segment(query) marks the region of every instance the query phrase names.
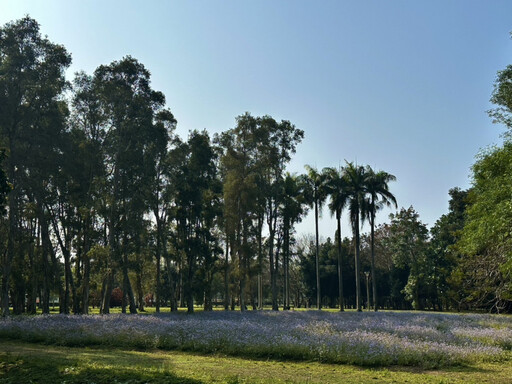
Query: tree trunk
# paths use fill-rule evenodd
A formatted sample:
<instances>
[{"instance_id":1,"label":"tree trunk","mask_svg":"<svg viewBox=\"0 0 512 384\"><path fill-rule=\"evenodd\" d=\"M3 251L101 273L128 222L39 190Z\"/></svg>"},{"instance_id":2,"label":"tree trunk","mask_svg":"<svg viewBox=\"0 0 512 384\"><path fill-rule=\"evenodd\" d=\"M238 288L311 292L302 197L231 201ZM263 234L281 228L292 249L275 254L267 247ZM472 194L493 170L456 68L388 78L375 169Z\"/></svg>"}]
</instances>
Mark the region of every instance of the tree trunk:
<instances>
[{"instance_id":1,"label":"tree trunk","mask_svg":"<svg viewBox=\"0 0 512 384\"><path fill-rule=\"evenodd\" d=\"M227 311L229 310L229 237L226 233L226 249L225 253L224 274L224 310Z\"/></svg>"},{"instance_id":2,"label":"tree trunk","mask_svg":"<svg viewBox=\"0 0 512 384\"><path fill-rule=\"evenodd\" d=\"M185 296L186 296L187 313L193 313L194 311L194 302L193 298L191 282L193 277L192 270L192 268L188 268L187 280Z\"/></svg>"},{"instance_id":3,"label":"tree trunk","mask_svg":"<svg viewBox=\"0 0 512 384\"><path fill-rule=\"evenodd\" d=\"M164 234L162 237L162 246L163 256L166 264L170 289L170 308L171 312L173 312L177 311L177 302L176 293L174 288L173 277L170 258L167 252L166 239Z\"/></svg>"},{"instance_id":4,"label":"tree trunk","mask_svg":"<svg viewBox=\"0 0 512 384\"><path fill-rule=\"evenodd\" d=\"M28 255L30 267L30 273L29 282L30 280L27 302L27 313L32 314L36 314L37 310L36 304L37 292L38 274L36 270L36 262L34 252L34 245L31 241L30 247L29 245ZM34 237L37 235L31 229L31 236ZM31 226L34 224L31 220Z\"/></svg>"},{"instance_id":5,"label":"tree trunk","mask_svg":"<svg viewBox=\"0 0 512 384\"><path fill-rule=\"evenodd\" d=\"M315 262L316 277L317 295L317 310L321 310L322 307L321 302L320 281L319 264L319 241L318 218L318 201L316 195L316 190L315 192L315 200L314 204L315 214L315 237L316 241Z\"/></svg>"},{"instance_id":6,"label":"tree trunk","mask_svg":"<svg viewBox=\"0 0 512 384\"><path fill-rule=\"evenodd\" d=\"M15 179L15 168L12 160L13 156L12 148L10 148L9 166L8 173L9 180L14 183L14 187L9 194L9 218L8 216L9 224L7 249L2 258L2 281L0 301L1 305L1 313L3 317L9 315L9 282L11 273L12 263L14 256L15 249L14 247L15 235L17 231L17 207L16 203L17 185L14 181Z\"/></svg>"},{"instance_id":7,"label":"tree trunk","mask_svg":"<svg viewBox=\"0 0 512 384\"><path fill-rule=\"evenodd\" d=\"M157 235L156 233L157 240L155 253L156 263L155 289L155 309L156 313L160 313L160 298L161 284L160 280L161 270L161 229L162 225L160 219L155 215L157 218ZM159 212L154 212L157 214Z\"/></svg>"},{"instance_id":8,"label":"tree trunk","mask_svg":"<svg viewBox=\"0 0 512 384\"><path fill-rule=\"evenodd\" d=\"M105 277L103 281L102 288L102 301L100 311L101 314L109 314L110 312L110 300L112 292L113 286L114 271L113 271L111 267L110 269Z\"/></svg>"},{"instance_id":9,"label":"tree trunk","mask_svg":"<svg viewBox=\"0 0 512 384\"><path fill-rule=\"evenodd\" d=\"M261 214L258 214L258 265L257 288L258 290L257 295L258 309L263 310L263 279L262 275L263 271L263 254L262 237L262 233L263 221L264 219Z\"/></svg>"},{"instance_id":10,"label":"tree trunk","mask_svg":"<svg viewBox=\"0 0 512 384\"><path fill-rule=\"evenodd\" d=\"M356 292L356 309L358 312L362 311L361 304L361 297L360 274L360 245L359 222L359 215L357 215L355 221L354 225L355 239L355 270Z\"/></svg>"},{"instance_id":11,"label":"tree trunk","mask_svg":"<svg viewBox=\"0 0 512 384\"><path fill-rule=\"evenodd\" d=\"M160 286L161 262L160 252L159 248L156 254L156 272L155 281L156 279L155 285L156 283L155 292L155 311L156 313L160 313L160 292L161 288Z\"/></svg>"},{"instance_id":12,"label":"tree trunk","mask_svg":"<svg viewBox=\"0 0 512 384\"><path fill-rule=\"evenodd\" d=\"M286 226L284 237L285 235L284 243L285 251L283 255L284 267L284 309L289 311L290 307L290 303L289 280L289 266L290 244L290 231L289 229L290 225Z\"/></svg>"},{"instance_id":13,"label":"tree trunk","mask_svg":"<svg viewBox=\"0 0 512 384\"><path fill-rule=\"evenodd\" d=\"M374 212L371 212L370 222L371 228L371 269L372 285L373 301L374 311L376 312L378 311L377 292L376 278L375 269L375 261L374 238L374 224L375 216ZM370 305L370 303L367 304Z\"/></svg>"},{"instance_id":14,"label":"tree trunk","mask_svg":"<svg viewBox=\"0 0 512 384\"><path fill-rule=\"evenodd\" d=\"M344 310L343 284L342 267L342 259L341 236L341 214L337 212L337 237L338 259L338 271L339 293L339 299L340 311L343 312Z\"/></svg>"},{"instance_id":15,"label":"tree trunk","mask_svg":"<svg viewBox=\"0 0 512 384\"><path fill-rule=\"evenodd\" d=\"M122 268L123 276L123 294L128 296L129 302L129 309L131 314L137 314L137 307L135 301L135 299L131 285L128 273L128 258L125 252L123 252L123 264Z\"/></svg>"},{"instance_id":16,"label":"tree trunk","mask_svg":"<svg viewBox=\"0 0 512 384\"><path fill-rule=\"evenodd\" d=\"M268 237L269 249L270 275L271 279L272 305L272 311L279 311L278 299L277 280L277 258L274 254L274 244L276 229L276 220L275 213L272 206L272 202L269 201L267 222L269 230L269 239Z\"/></svg>"},{"instance_id":17,"label":"tree trunk","mask_svg":"<svg viewBox=\"0 0 512 384\"><path fill-rule=\"evenodd\" d=\"M90 249L89 232L89 220L87 220L85 229L84 234L84 243L82 252L83 268L82 293L82 314L88 314L89 305L90 273L90 258L89 253Z\"/></svg>"}]
</instances>

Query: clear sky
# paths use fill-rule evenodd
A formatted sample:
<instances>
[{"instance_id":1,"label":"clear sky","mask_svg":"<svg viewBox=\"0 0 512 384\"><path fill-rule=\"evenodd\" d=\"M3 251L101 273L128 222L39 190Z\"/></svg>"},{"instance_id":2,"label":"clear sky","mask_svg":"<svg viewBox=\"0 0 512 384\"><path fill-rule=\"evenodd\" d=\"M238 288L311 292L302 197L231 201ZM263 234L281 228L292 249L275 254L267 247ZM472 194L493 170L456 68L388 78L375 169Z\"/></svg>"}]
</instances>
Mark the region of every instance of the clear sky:
<instances>
[{"instance_id":1,"label":"clear sky","mask_svg":"<svg viewBox=\"0 0 512 384\"><path fill-rule=\"evenodd\" d=\"M448 209L448 190L456 186L467 188L470 184L470 168L479 149L501 142L502 127L494 126L485 111L491 107L489 99L497 71L512 63L512 1L489 1L364 1L234 0L184 1L0 0L0 24L29 15L37 20L50 40L64 45L74 57L69 79L77 69L92 73L97 66L131 55L140 61L152 72L152 87L165 93L168 104L178 121L178 133L185 138L189 130L205 128L211 132L221 132L234 126L236 116L248 111L255 116L268 114L279 120L289 120L306 133L289 168L293 172L304 172L304 163L319 167L343 165L345 159L392 173L398 178L390 186L401 207L413 206L430 227ZM333 236L336 225L325 209L320 228L324 237ZM297 228L301 233L314 232L313 221L310 216ZM383 211L377 219L386 222L389 211Z\"/></svg>"}]
</instances>

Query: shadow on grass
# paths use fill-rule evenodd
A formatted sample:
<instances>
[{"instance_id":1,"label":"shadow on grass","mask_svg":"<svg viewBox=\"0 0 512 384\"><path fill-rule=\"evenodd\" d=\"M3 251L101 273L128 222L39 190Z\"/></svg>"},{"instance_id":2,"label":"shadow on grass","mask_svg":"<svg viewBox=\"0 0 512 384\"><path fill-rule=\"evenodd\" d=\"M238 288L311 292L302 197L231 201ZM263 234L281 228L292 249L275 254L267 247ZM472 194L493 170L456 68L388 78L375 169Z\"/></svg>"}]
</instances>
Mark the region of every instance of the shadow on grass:
<instances>
[{"instance_id":1,"label":"shadow on grass","mask_svg":"<svg viewBox=\"0 0 512 384\"><path fill-rule=\"evenodd\" d=\"M142 383L201 384L204 382L194 379L181 377L171 372L158 369L149 369L145 370L133 369L117 365L108 365L101 367L80 367L77 360L67 358L57 362L53 359L48 359L34 358L30 356L21 356L5 355L0 357L0 383L64 383L68 384L91 383L124 383L137 384Z\"/></svg>"}]
</instances>

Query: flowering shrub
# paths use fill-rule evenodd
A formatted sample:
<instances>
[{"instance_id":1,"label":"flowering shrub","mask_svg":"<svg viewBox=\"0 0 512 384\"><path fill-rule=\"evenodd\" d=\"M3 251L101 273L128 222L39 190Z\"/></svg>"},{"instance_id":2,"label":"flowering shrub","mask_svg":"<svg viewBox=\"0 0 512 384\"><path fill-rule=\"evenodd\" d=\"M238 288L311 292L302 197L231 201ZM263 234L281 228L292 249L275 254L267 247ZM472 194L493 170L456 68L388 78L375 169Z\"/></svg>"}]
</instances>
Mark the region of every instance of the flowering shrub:
<instances>
[{"instance_id":1,"label":"flowering shrub","mask_svg":"<svg viewBox=\"0 0 512 384\"><path fill-rule=\"evenodd\" d=\"M427 367L436 367L480 361L493 361L508 358L512 347L512 318L492 315L469 315L409 313L381 313L273 312L214 312L191 315L173 314L146 316L115 315L101 316L72 316L60 315L4 318L0 320L0 337L71 346L104 345L120 347L174 349L255 357L316 360L325 362L380 366L386 365L413 365Z\"/></svg>"}]
</instances>

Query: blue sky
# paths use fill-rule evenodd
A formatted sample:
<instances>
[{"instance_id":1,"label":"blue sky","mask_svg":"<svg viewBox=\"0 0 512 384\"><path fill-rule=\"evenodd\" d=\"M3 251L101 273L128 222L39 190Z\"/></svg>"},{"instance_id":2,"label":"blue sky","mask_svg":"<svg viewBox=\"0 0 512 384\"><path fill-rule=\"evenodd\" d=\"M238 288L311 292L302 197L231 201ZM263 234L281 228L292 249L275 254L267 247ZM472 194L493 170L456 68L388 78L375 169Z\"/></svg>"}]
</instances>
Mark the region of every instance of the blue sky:
<instances>
[{"instance_id":1,"label":"blue sky","mask_svg":"<svg viewBox=\"0 0 512 384\"><path fill-rule=\"evenodd\" d=\"M92 73L97 66L131 55L139 60L151 71L153 88L164 92L169 106L178 120L178 133L185 138L189 130L206 128L211 132L221 132L234 126L236 116L248 111L255 115L269 114L277 119L286 119L305 131L305 137L289 167L291 172L303 172L305 163L319 168L342 165L345 159L393 173L398 180L390 186L401 207L413 206L430 227L448 208L448 190L456 186L467 188L470 184L470 168L479 149L501 142L502 127L494 126L485 111L491 108L489 99L497 71L512 63L512 41L509 34L512 29L512 2L508 1L256 1L79 1L44 1L0 0L0 24L29 15L41 23L41 31L53 41L64 45L74 57L69 79L77 69ZM321 235L333 236L336 225L325 210L321 223ZM300 233L313 232L313 219L308 218L297 228ZM389 211L383 211L377 220L385 222Z\"/></svg>"}]
</instances>

